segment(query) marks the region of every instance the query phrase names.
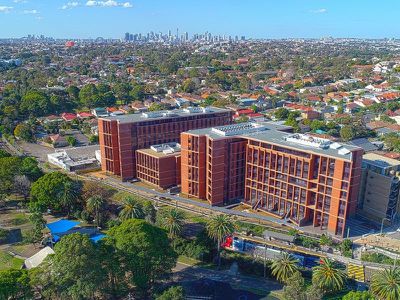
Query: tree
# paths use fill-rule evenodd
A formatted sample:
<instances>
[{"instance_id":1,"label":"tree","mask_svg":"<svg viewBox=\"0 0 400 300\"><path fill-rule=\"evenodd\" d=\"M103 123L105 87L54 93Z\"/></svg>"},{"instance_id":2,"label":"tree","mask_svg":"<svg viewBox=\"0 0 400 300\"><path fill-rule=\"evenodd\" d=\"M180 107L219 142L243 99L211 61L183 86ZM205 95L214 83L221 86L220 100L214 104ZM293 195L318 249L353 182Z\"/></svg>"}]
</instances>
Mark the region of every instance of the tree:
<instances>
[{"instance_id":1,"label":"tree","mask_svg":"<svg viewBox=\"0 0 400 300\"><path fill-rule=\"evenodd\" d=\"M21 174L21 159L17 157L3 157L5 158L0 158L0 194L8 194L12 192L14 188L14 180L15 176Z\"/></svg>"},{"instance_id":2,"label":"tree","mask_svg":"<svg viewBox=\"0 0 400 300\"><path fill-rule=\"evenodd\" d=\"M355 132L355 128L353 126L349 125L344 125L340 130L340 137L341 137L343 141L349 141L355 138L356 136Z\"/></svg>"},{"instance_id":3,"label":"tree","mask_svg":"<svg viewBox=\"0 0 400 300\"><path fill-rule=\"evenodd\" d=\"M21 139L25 141L32 141L33 137L32 132L29 126L25 123L19 123L14 130L14 134L16 137Z\"/></svg>"},{"instance_id":4,"label":"tree","mask_svg":"<svg viewBox=\"0 0 400 300\"><path fill-rule=\"evenodd\" d=\"M4 150L2 149L0 149L0 158L9 157L11 157L11 154L10 154Z\"/></svg>"},{"instance_id":5,"label":"tree","mask_svg":"<svg viewBox=\"0 0 400 300\"><path fill-rule=\"evenodd\" d=\"M171 287L163 292L160 296L155 299L157 300L183 300L185 299L185 295L183 287L179 286L173 286L175 287Z\"/></svg>"},{"instance_id":6,"label":"tree","mask_svg":"<svg viewBox=\"0 0 400 300\"><path fill-rule=\"evenodd\" d=\"M79 184L77 183L79 182L70 181L66 181L61 184L61 185L57 196L60 200L63 210L66 211L68 218L74 209L74 207L78 201L80 194L81 189Z\"/></svg>"},{"instance_id":7,"label":"tree","mask_svg":"<svg viewBox=\"0 0 400 300\"><path fill-rule=\"evenodd\" d=\"M25 175L16 175L14 179L14 188L15 192L23 196L25 201L26 201L30 193L31 183L27 176Z\"/></svg>"},{"instance_id":8,"label":"tree","mask_svg":"<svg viewBox=\"0 0 400 300\"><path fill-rule=\"evenodd\" d=\"M79 92L79 97L81 104L87 107L92 108L97 106L101 104L101 98L97 89L95 85L93 84L88 84L84 86L83 86L81 90Z\"/></svg>"},{"instance_id":9,"label":"tree","mask_svg":"<svg viewBox=\"0 0 400 300\"><path fill-rule=\"evenodd\" d=\"M50 101L48 97L45 93L37 91L28 91L22 98L20 104L20 111L25 114L27 115L36 116L42 116L48 114L52 110Z\"/></svg>"},{"instance_id":10,"label":"tree","mask_svg":"<svg viewBox=\"0 0 400 300\"><path fill-rule=\"evenodd\" d=\"M151 289L156 280L168 274L175 265L177 261L177 255L171 248L167 234L164 230L154 226L143 220L133 219L128 219L121 224L110 229L109 233L109 237L120 256L122 260L122 266L127 273L130 282L136 287L143 298L146 298L147 294Z\"/></svg>"},{"instance_id":11,"label":"tree","mask_svg":"<svg viewBox=\"0 0 400 300\"><path fill-rule=\"evenodd\" d=\"M134 85L132 89L129 93L129 96L134 100L143 100L145 94L144 93L144 87L141 85Z\"/></svg>"},{"instance_id":12,"label":"tree","mask_svg":"<svg viewBox=\"0 0 400 300\"><path fill-rule=\"evenodd\" d=\"M278 260L273 261L272 266L271 264L272 275L276 277L278 281L283 282L288 282L288 279L293 276L296 272L299 272L298 261L296 258L294 258L291 254L284 252Z\"/></svg>"},{"instance_id":13,"label":"tree","mask_svg":"<svg viewBox=\"0 0 400 300\"><path fill-rule=\"evenodd\" d=\"M98 196L93 196L87 200L87 207L88 211L94 213L95 219L95 224L100 227L102 219L102 214L105 207L106 202L102 197Z\"/></svg>"},{"instance_id":14,"label":"tree","mask_svg":"<svg viewBox=\"0 0 400 300\"><path fill-rule=\"evenodd\" d=\"M370 288L371 293L380 300L391 300L400 299L400 270L397 266L393 268L388 268L381 271L373 275L371 283Z\"/></svg>"},{"instance_id":15,"label":"tree","mask_svg":"<svg viewBox=\"0 0 400 300\"><path fill-rule=\"evenodd\" d=\"M75 146L77 143L77 141L75 137L71 136L67 136L66 139L66 140L70 146Z\"/></svg>"},{"instance_id":16,"label":"tree","mask_svg":"<svg viewBox=\"0 0 400 300\"><path fill-rule=\"evenodd\" d=\"M26 175L31 182L33 182L40 178L43 174L43 173L39 166L38 162L35 158L31 157L26 157L24 158L23 158L20 166L20 170L22 175Z\"/></svg>"},{"instance_id":17,"label":"tree","mask_svg":"<svg viewBox=\"0 0 400 300\"><path fill-rule=\"evenodd\" d=\"M156 216L157 212L154 206L151 201L145 201L143 205L143 211L145 216L145 220L149 222L150 223L154 224L156 221Z\"/></svg>"},{"instance_id":18,"label":"tree","mask_svg":"<svg viewBox=\"0 0 400 300\"><path fill-rule=\"evenodd\" d=\"M83 199L87 199L94 196L99 196L103 198L104 199L108 199L112 194L112 192L101 185L99 183L90 181L85 181L83 182L82 191L82 197Z\"/></svg>"},{"instance_id":19,"label":"tree","mask_svg":"<svg viewBox=\"0 0 400 300\"><path fill-rule=\"evenodd\" d=\"M59 191L62 190L66 182L74 182L68 176L60 172L53 172L46 174L33 183L31 187L31 201L36 205L43 211L46 209L52 209L56 211L62 211L63 207L61 197L62 196Z\"/></svg>"},{"instance_id":20,"label":"tree","mask_svg":"<svg viewBox=\"0 0 400 300\"><path fill-rule=\"evenodd\" d=\"M324 292L319 286L314 283L312 283L312 285L308 287L306 292L307 300L322 300L323 296L324 296Z\"/></svg>"},{"instance_id":21,"label":"tree","mask_svg":"<svg viewBox=\"0 0 400 300\"><path fill-rule=\"evenodd\" d=\"M220 214L215 216L214 216L207 222L206 227L209 236L217 242L217 249L218 269L220 269L221 261L221 257L220 253L221 249L221 244L224 238L234 233L235 226L230 217L224 214Z\"/></svg>"},{"instance_id":22,"label":"tree","mask_svg":"<svg viewBox=\"0 0 400 300\"><path fill-rule=\"evenodd\" d=\"M31 296L31 290L30 283L27 270L7 269L9 270L4 270L0 271L0 299L25 299L25 297Z\"/></svg>"},{"instance_id":23,"label":"tree","mask_svg":"<svg viewBox=\"0 0 400 300\"><path fill-rule=\"evenodd\" d=\"M148 109L150 111L159 111L165 109L165 108L162 104L154 102L153 102Z\"/></svg>"},{"instance_id":24,"label":"tree","mask_svg":"<svg viewBox=\"0 0 400 300\"><path fill-rule=\"evenodd\" d=\"M305 300L307 299L305 282L300 272L295 272L287 281L287 283L283 290L283 296L285 300Z\"/></svg>"},{"instance_id":25,"label":"tree","mask_svg":"<svg viewBox=\"0 0 400 300\"><path fill-rule=\"evenodd\" d=\"M283 120L287 119L287 118L289 114L289 113L288 109L281 107L276 110L274 114L275 118L280 119L278 120Z\"/></svg>"},{"instance_id":26,"label":"tree","mask_svg":"<svg viewBox=\"0 0 400 300\"><path fill-rule=\"evenodd\" d=\"M343 296L342 300L375 300L375 299L371 293L367 291L350 291L350 292Z\"/></svg>"},{"instance_id":27,"label":"tree","mask_svg":"<svg viewBox=\"0 0 400 300\"><path fill-rule=\"evenodd\" d=\"M193 80L189 78L190 79L186 79L183 83L181 88L183 92L187 93L191 93L195 90L196 86L195 82Z\"/></svg>"},{"instance_id":28,"label":"tree","mask_svg":"<svg viewBox=\"0 0 400 300\"><path fill-rule=\"evenodd\" d=\"M163 228L167 230L169 238L173 241L174 249L175 247L175 242L176 238L180 236L182 232L184 223L184 216L183 212L173 208L169 209L163 213L162 219L162 223L161 224Z\"/></svg>"},{"instance_id":29,"label":"tree","mask_svg":"<svg viewBox=\"0 0 400 300\"><path fill-rule=\"evenodd\" d=\"M43 215L42 213L38 211L33 211L29 217L29 219L33 226L32 233L31 237L34 242L38 242L42 239L43 235L42 230L45 228L46 222L43 217Z\"/></svg>"},{"instance_id":30,"label":"tree","mask_svg":"<svg viewBox=\"0 0 400 300\"><path fill-rule=\"evenodd\" d=\"M103 272L101 272L100 263L94 243L90 240L88 235L84 235L80 233L74 233L63 237L55 246L55 254L50 257L50 264L45 266L42 272L49 273L48 283L45 288L50 289L59 297L63 299L93 299L95 292L99 290L99 283L101 283L103 278Z\"/></svg>"},{"instance_id":31,"label":"tree","mask_svg":"<svg viewBox=\"0 0 400 300\"><path fill-rule=\"evenodd\" d=\"M342 270L338 269L333 261L326 258L322 258L320 263L321 264L313 268L312 281L323 290L327 292L331 292L338 291L342 290L344 286L346 277L345 273Z\"/></svg>"},{"instance_id":32,"label":"tree","mask_svg":"<svg viewBox=\"0 0 400 300\"><path fill-rule=\"evenodd\" d=\"M122 210L120 211L119 216L120 220L125 220L133 218L140 219L144 218L143 206L142 205L139 201L131 196L130 196L123 198L123 204L124 206Z\"/></svg>"}]
</instances>

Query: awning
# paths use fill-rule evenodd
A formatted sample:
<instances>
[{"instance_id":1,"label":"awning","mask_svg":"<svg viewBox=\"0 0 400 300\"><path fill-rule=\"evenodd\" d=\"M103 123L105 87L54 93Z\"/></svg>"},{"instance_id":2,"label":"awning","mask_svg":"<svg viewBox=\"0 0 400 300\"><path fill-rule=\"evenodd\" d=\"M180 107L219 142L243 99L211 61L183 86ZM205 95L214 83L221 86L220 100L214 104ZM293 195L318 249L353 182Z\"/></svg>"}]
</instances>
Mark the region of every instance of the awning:
<instances>
[{"instance_id":1,"label":"awning","mask_svg":"<svg viewBox=\"0 0 400 300\"><path fill-rule=\"evenodd\" d=\"M51 223L47 224L47 227L53 235L59 233L63 233L73 228L79 224L81 223L79 221L65 220L64 219Z\"/></svg>"}]
</instances>

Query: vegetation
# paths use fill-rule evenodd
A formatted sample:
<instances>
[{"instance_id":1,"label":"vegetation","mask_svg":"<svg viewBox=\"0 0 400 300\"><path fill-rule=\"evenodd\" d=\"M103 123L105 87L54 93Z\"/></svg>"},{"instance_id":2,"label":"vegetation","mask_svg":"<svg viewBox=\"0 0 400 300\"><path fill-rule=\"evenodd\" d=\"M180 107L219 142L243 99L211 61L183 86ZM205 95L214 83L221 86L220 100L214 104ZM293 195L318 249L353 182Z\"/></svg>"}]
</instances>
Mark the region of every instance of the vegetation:
<instances>
[{"instance_id":1,"label":"vegetation","mask_svg":"<svg viewBox=\"0 0 400 300\"><path fill-rule=\"evenodd\" d=\"M298 260L294 258L291 254L287 253L283 253L281 257L277 260L274 260L271 266L272 273L273 277L274 275L278 281L283 282L287 282L295 273L299 272L298 261Z\"/></svg>"},{"instance_id":2,"label":"vegetation","mask_svg":"<svg viewBox=\"0 0 400 300\"><path fill-rule=\"evenodd\" d=\"M389 268L379 272L374 275L372 279L370 288L373 295L379 300L391 300L400 299L400 269L396 267L397 268Z\"/></svg>"},{"instance_id":3,"label":"vegetation","mask_svg":"<svg viewBox=\"0 0 400 300\"><path fill-rule=\"evenodd\" d=\"M208 222L206 226L209 236L217 242L217 251L218 269L221 265L221 244L225 237L232 234L234 232L235 226L234 224L228 215L221 214L213 216Z\"/></svg>"},{"instance_id":4,"label":"vegetation","mask_svg":"<svg viewBox=\"0 0 400 300\"><path fill-rule=\"evenodd\" d=\"M332 292L339 291L343 289L345 283L346 277L345 273L341 270L337 268L336 264L332 261L326 258L322 258L320 265L313 268L312 280L317 286L326 292Z\"/></svg>"}]
</instances>

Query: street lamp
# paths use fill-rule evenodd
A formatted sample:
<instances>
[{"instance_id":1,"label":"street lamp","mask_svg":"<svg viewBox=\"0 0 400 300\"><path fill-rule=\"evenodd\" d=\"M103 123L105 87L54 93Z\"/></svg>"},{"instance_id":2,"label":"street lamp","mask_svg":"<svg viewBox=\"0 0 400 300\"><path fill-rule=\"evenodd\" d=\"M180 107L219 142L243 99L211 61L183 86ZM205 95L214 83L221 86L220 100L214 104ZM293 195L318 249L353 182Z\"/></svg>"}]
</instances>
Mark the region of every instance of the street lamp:
<instances>
[{"instance_id":1,"label":"street lamp","mask_svg":"<svg viewBox=\"0 0 400 300\"><path fill-rule=\"evenodd\" d=\"M380 233L381 237L383 233L384 220L388 220L390 223L391 220L386 217L384 217L383 219L382 217L381 226Z\"/></svg>"}]
</instances>

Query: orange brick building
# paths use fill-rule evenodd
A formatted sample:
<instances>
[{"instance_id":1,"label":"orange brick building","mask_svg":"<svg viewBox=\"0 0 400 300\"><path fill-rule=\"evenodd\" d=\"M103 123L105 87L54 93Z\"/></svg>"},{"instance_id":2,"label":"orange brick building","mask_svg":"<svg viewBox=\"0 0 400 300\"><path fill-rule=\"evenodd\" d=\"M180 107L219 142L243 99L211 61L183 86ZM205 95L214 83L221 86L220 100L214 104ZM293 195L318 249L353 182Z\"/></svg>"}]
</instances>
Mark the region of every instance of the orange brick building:
<instances>
[{"instance_id":1,"label":"orange brick building","mask_svg":"<svg viewBox=\"0 0 400 300\"><path fill-rule=\"evenodd\" d=\"M143 181L163 189L169 188L173 186L180 185L181 180L180 171L181 158L180 153L180 145L176 143L167 143L169 144L154 145L147 149L141 149L136 151L136 160L137 178Z\"/></svg>"},{"instance_id":2,"label":"orange brick building","mask_svg":"<svg viewBox=\"0 0 400 300\"><path fill-rule=\"evenodd\" d=\"M190 107L181 110L150 112L103 118L99 118L99 137L101 156L102 170L110 174L118 176L123 180L136 178L136 150L141 149L148 148L152 145L175 142L179 142L181 132L194 129L225 125L232 123L232 113L230 110L211 107L204 108Z\"/></svg>"},{"instance_id":3,"label":"orange brick building","mask_svg":"<svg viewBox=\"0 0 400 300\"><path fill-rule=\"evenodd\" d=\"M357 147L345 145L306 135L283 132L266 124L257 124L246 123L219 127L189 131L181 134L181 152L182 194L207 200L214 205L225 204L236 198L242 198L244 203L253 209L263 211L274 217L291 222L299 226L312 226L336 235L343 236L347 218L355 214L360 180L363 149Z\"/></svg>"}]
</instances>

